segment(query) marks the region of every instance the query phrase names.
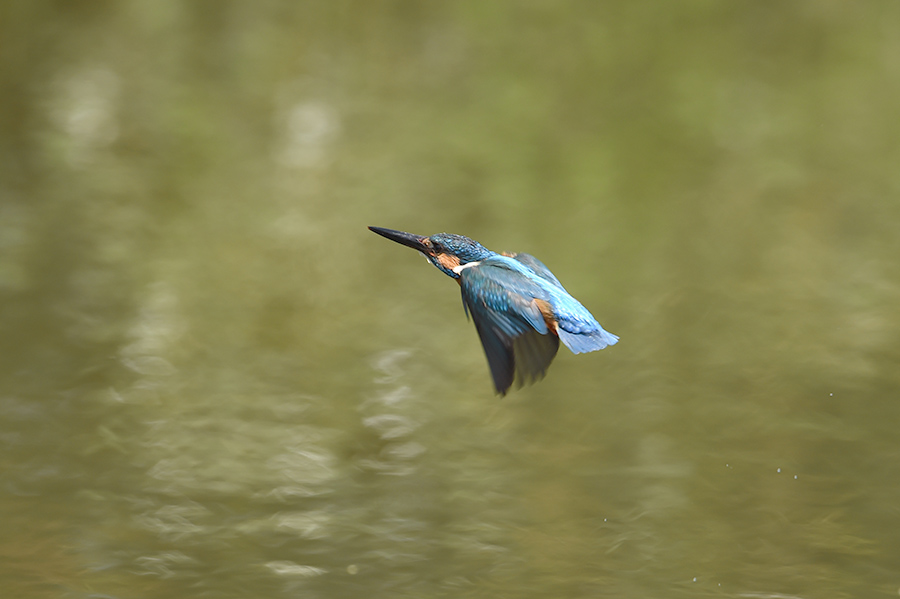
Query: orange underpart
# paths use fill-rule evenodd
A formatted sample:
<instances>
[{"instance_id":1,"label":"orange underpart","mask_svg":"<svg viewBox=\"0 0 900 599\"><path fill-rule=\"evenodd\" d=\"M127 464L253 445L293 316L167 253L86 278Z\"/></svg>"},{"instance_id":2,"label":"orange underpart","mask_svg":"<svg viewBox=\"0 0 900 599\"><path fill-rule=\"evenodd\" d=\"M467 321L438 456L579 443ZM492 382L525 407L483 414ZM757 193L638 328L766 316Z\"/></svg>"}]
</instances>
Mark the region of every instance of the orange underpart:
<instances>
[{"instance_id":1,"label":"orange underpart","mask_svg":"<svg viewBox=\"0 0 900 599\"><path fill-rule=\"evenodd\" d=\"M558 324L550 305L547 301L535 298L533 302L539 309L549 330L553 332L553 334L558 335Z\"/></svg>"}]
</instances>

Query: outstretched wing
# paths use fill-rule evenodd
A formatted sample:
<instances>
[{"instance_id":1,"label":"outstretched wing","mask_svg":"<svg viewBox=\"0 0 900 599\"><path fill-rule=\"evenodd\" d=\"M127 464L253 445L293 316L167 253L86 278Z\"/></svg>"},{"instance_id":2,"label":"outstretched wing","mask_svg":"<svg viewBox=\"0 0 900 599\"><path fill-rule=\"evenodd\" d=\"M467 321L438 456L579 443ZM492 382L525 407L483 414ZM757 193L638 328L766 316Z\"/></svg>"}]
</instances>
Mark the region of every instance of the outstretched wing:
<instances>
[{"instance_id":1,"label":"outstretched wing","mask_svg":"<svg viewBox=\"0 0 900 599\"><path fill-rule=\"evenodd\" d=\"M461 271L459 279L464 305L472 316L486 355L497 392L504 395L514 381L520 384L541 378L557 353L560 339L548 328L541 306L547 306L547 292L521 273L513 271L499 263L489 259Z\"/></svg>"}]
</instances>

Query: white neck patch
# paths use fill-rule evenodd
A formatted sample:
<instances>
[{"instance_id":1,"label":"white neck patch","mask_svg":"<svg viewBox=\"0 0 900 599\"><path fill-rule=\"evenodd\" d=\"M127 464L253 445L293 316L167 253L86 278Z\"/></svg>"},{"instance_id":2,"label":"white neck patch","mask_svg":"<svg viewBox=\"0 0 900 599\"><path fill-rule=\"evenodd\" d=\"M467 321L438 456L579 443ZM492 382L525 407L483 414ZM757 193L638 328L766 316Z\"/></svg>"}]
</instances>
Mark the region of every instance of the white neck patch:
<instances>
[{"instance_id":1,"label":"white neck patch","mask_svg":"<svg viewBox=\"0 0 900 599\"><path fill-rule=\"evenodd\" d=\"M480 265L480 261L474 261L465 264L461 264L453 268L452 271L456 274L460 274L464 269Z\"/></svg>"}]
</instances>

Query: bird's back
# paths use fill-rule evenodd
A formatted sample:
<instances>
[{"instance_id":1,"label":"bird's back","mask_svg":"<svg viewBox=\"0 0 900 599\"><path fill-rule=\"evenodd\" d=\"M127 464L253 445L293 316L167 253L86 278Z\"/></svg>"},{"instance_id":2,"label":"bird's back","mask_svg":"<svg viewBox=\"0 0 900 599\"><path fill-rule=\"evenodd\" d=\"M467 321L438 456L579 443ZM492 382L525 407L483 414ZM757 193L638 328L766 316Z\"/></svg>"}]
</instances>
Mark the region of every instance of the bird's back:
<instances>
[{"instance_id":1,"label":"bird's back","mask_svg":"<svg viewBox=\"0 0 900 599\"><path fill-rule=\"evenodd\" d=\"M565 345L574 353L581 353L599 350L618 341L618 337L606 331L586 308L567 291L547 267L536 258L528 254L494 256L491 260L518 274L524 282L519 287L534 298L548 302L558 326L557 332ZM540 289L543 293L534 293L535 288Z\"/></svg>"}]
</instances>

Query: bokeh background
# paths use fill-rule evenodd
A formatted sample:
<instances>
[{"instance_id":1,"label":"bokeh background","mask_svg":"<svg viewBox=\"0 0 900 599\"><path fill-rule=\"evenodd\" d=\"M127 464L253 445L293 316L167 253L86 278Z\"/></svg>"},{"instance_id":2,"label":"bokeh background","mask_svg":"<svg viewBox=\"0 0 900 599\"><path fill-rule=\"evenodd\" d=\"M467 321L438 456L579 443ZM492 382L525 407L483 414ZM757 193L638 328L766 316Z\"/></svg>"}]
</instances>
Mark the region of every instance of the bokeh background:
<instances>
[{"instance_id":1,"label":"bokeh background","mask_svg":"<svg viewBox=\"0 0 900 599\"><path fill-rule=\"evenodd\" d=\"M372 597L896 597L900 584L900 3L893 2L500 2L55 1L13 0L0 5L0 581L3 597ZM365 226L466 234L492 248L538 255L621 342L601 352L576 357L562 349L545 381L496 398L476 333L462 312L457 286L408 250L369 233Z\"/></svg>"}]
</instances>

